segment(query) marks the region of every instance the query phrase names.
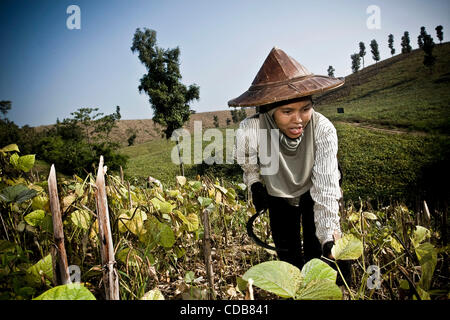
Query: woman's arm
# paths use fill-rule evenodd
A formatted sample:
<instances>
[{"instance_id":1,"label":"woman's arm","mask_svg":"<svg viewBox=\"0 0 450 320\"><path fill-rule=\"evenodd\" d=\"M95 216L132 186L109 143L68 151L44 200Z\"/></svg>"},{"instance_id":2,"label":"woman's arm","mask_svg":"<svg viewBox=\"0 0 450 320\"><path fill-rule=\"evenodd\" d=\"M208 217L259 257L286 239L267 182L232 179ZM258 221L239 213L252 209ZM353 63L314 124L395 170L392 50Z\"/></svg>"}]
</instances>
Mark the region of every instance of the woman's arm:
<instances>
[{"instance_id":1,"label":"woman's arm","mask_svg":"<svg viewBox=\"0 0 450 320\"><path fill-rule=\"evenodd\" d=\"M260 169L258 158L258 143L257 136L258 138L259 118L250 117L252 118L247 118L241 121L239 128L236 132L234 150L234 158L241 167L243 171L243 182L250 188L251 185L256 182L261 182Z\"/></svg>"},{"instance_id":2,"label":"woman's arm","mask_svg":"<svg viewBox=\"0 0 450 320\"><path fill-rule=\"evenodd\" d=\"M337 161L338 141L335 128L329 120L321 115L315 134L316 144L315 159L315 163L313 167L312 178L313 185L310 191L312 199L314 200L314 216L316 228L316 234L322 246L326 243L334 240L335 233L341 234L339 214L339 200L341 196L339 181L340 174L339 174Z\"/></svg>"}]
</instances>

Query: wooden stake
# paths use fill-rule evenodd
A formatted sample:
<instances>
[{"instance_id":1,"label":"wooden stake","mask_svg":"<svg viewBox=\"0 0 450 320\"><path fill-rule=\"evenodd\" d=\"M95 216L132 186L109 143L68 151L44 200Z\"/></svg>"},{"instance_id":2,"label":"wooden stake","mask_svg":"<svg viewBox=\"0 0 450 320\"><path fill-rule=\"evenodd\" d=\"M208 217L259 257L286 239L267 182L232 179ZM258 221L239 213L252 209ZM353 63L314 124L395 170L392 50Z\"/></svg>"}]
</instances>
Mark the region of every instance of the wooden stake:
<instances>
[{"instance_id":1,"label":"wooden stake","mask_svg":"<svg viewBox=\"0 0 450 320\"><path fill-rule=\"evenodd\" d=\"M99 164L96 182L96 190L95 195L97 207L97 215L98 219L100 240L102 264L103 266L103 281L105 286L106 296L106 300L119 300L119 291L118 274L115 266L114 249L112 239L109 216L106 192L104 173L103 156L101 156Z\"/></svg>"},{"instance_id":2,"label":"wooden stake","mask_svg":"<svg viewBox=\"0 0 450 320\"><path fill-rule=\"evenodd\" d=\"M52 215L53 227L54 238L56 246L56 251L52 256L53 260L55 260L54 269L54 273L57 284L71 284L66 252L64 242L64 236L62 219L61 215L60 204L58 196L56 176L54 165L52 164L48 180L49 195L50 207Z\"/></svg>"},{"instance_id":3,"label":"wooden stake","mask_svg":"<svg viewBox=\"0 0 450 320\"><path fill-rule=\"evenodd\" d=\"M123 185L124 181L124 175L122 166L120 166L120 174L121 182Z\"/></svg>"},{"instance_id":4,"label":"wooden stake","mask_svg":"<svg viewBox=\"0 0 450 320\"><path fill-rule=\"evenodd\" d=\"M209 213L207 209L203 210L203 214L204 234L203 244L204 248L204 255L206 267L208 281L210 288L210 298L215 299L216 297L214 286L213 272L211 258L211 241L210 234Z\"/></svg>"}]
</instances>

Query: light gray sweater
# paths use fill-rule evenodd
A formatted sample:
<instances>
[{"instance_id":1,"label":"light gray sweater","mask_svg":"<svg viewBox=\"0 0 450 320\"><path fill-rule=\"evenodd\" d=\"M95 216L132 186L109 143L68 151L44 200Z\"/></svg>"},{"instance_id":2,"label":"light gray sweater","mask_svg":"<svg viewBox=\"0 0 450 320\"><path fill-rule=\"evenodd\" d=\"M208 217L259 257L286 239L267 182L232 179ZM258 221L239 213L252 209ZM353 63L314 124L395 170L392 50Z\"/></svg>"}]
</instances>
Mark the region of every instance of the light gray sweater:
<instances>
[{"instance_id":1,"label":"light gray sweater","mask_svg":"<svg viewBox=\"0 0 450 320\"><path fill-rule=\"evenodd\" d=\"M327 242L333 240L333 234L336 232L341 233L339 215L339 204L338 202L341 197L339 182L340 175L338 170L337 159L338 143L336 131L333 125L327 118L316 111L318 115L318 120L315 127L314 142L316 147L314 164L312 172L312 186L310 190L311 197L314 201L314 219L316 227L316 234L322 245ZM242 121L239 128L244 130L238 130L236 136L234 154L237 161L243 169L243 179L245 184L249 187L255 182L262 181L258 157L259 144L258 140L259 134L259 119L254 117L249 117Z\"/></svg>"}]
</instances>

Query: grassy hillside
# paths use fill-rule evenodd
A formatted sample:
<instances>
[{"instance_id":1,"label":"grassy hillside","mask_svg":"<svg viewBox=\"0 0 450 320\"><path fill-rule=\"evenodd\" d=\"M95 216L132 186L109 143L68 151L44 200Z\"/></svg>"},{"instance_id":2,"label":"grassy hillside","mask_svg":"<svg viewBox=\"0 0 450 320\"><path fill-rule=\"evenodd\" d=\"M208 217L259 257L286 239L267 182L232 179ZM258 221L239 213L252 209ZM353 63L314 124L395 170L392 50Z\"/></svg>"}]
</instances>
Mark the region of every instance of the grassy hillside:
<instances>
[{"instance_id":1,"label":"grassy hillside","mask_svg":"<svg viewBox=\"0 0 450 320\"><path fill-rule=\"evenodd\" d=\"M434 54L438 57L432 74L423 64L423 50L415 50L409 54L395 56L378 63L378 66L372 65L355 74L346 77L346 84L341 88L322 97L318 97L319 104L316 109L333 121L359 122L378 127L395 128L450 134L450 42L435 47ZM344 108L344 113L339 115L336 111L338 106Z\"/></svg>"}]
</instances>

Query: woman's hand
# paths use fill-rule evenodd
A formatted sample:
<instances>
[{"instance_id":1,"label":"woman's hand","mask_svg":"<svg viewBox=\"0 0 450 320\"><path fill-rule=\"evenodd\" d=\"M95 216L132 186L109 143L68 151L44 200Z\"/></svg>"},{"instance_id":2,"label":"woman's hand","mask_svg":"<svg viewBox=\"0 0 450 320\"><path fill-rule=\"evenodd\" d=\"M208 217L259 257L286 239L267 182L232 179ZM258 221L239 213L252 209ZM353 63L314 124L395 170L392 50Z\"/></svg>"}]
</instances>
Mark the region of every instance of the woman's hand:
<instances>
[{"instance_id":1,"label":"woman's hand","mask_svg":"<svg viewBox=\"0 0 450 320\"><path fill-rule=\"evenodd\" d=\"M259 212L267 209L268 207L268 194L266 189L261 182L256 182L251 185L252 199L254 205L257 212Z\"/></svg>"}]
</instances>

